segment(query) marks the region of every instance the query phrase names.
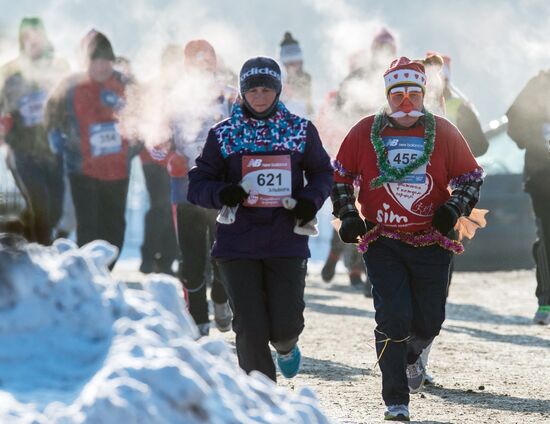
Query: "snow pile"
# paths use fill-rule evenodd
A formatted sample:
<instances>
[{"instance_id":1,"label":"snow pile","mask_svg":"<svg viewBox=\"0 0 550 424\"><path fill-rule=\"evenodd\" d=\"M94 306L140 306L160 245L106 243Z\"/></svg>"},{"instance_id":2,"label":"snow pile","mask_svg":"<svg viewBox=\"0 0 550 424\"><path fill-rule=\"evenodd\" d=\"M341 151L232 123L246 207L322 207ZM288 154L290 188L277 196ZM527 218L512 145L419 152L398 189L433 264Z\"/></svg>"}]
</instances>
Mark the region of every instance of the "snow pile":
<instances>
[{"instance_id":1,"label":"snow pile","mask_svg":"<svg viewBox=\"0 0 550 424\"><path fill-rule=\"evenodd\" d=\"M185 311L179 281L166 276L154 275L147 280L142 290L132 289L113 281L106 267L116 254L115 247L99 240L79 249L69 241L60 241L50 248L4 239L0 251L0 423L240 423L254 422L271 423L327 423L327 419L318 408L314 395L306 388L296 394L277 386L259 373L248 376L238 368L233 354L224 341L207 338L196 340L198 333L193 321Z\"/></svg>"}]
</instances>

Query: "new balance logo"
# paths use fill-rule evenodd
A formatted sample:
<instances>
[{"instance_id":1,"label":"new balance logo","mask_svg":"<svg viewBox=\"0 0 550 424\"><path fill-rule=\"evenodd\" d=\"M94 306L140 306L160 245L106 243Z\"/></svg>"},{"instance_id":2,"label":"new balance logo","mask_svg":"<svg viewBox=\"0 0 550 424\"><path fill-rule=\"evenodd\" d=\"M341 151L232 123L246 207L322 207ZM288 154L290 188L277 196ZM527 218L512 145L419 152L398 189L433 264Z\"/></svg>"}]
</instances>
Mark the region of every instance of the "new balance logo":
<instances>
[{"instance_id":1,"label":"new balance logo","mask_svg":"<svg viewBox=\"0 0 550 424\"><path fill-rule=\"evenodd\" d=\"M248 163L247 167L253 167L251 168L261 167L262 163L262 159L250 159Z\"/></svg>"}]
</instances>

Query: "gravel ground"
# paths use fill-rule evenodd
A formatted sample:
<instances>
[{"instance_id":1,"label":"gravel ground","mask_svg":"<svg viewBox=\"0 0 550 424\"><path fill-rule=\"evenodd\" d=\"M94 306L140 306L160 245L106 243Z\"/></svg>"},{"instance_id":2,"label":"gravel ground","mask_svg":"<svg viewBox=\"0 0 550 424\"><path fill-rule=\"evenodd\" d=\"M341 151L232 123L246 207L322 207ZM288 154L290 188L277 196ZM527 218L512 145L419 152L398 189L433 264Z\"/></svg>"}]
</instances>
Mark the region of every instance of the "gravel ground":
<instances>
[{"instance_id":1,"label":"gravel ground","mask_svg":"<svg viewBox=\"0 0 550 424\"><path fill-rule=\"evenodd\" d=\"M411 395L410 409L412 422L440 424L455 423L550 423L550 326L534 326L531 320L536 308L534 271L484 273L455 273L447 305L447 318L431 352L429 370L435 380L435 385L425 387L423 393ZM380 393L381 378L373 345L374 313L372 299L368 299L359 291L350 286L345 273L338 273L329 285L320 280L320 264L312 264L309 269L306 292L306 327L299 343L304 357L301 374L291 380L279 379L279 385L293 389L308 385L317 393L321 406L336 423L383 423L384 407ZM234 335L226 333L223 338L231 342ZM213 330L213 336L220 334Z\"/></svg>"},{"instance_id":2,"label":"gravel ground","mask_svg":"<svg viewBox=\"0 0 550 424\"><path fill-rule=\"evenodd\" d=\"M437 384L425 388L423 393L411 396L410 410L413 423L550 423L550 327L533 325L531 320L536 308L534 271L529 271L487 273L455 273L447 307L447 319L440 335L434 344L430 358L429 370ZM380 395L381 379L379 368L375 367L376 357L373 346L374 310L371 299L365 298L362 293L350 286L345 273L338 273L331 284L321 282L319 265L313 263L309 271L306 293L306 328L301 338L300 345L304 356L302 372L293 380L280 379L278 384L293 389L307 385L316 392L325 411L337 423L383 423L384 406ZM230 342L234 336L226 333L224 337Z\"/></svg>"},{"instance_id":3,"label":"gravel ground","mask_svg":"<svg viewBox=\"0 0 550 424\"><path fill-rule=\"evenodd\" d=\"M410 410L412 422L441 424L454 423L550 423L550 326L534 326L531 320L536 308L534 271L515 271L487 273L455 273L447 307L447 317L440 335L436 340L430 356L429 371L435 379L435 385L425 387L423 393L411 396ZM349 285L346 273L339 272L330 284L322 282L320 276L320 264L310 264L306 292L306 327L300 341L303 358L302 372L292 380L279 379L279 384L294 390L307 385L317 393L321 406L334 422L347 423L383 423L384 406L380 395L381 383L380 371L375 365L376 357L373 345L374 311L371 300ZM234 336L232 332L222 334L213 329L211 336L222 337L233 345Z\"/></svg>"}]
</instances>

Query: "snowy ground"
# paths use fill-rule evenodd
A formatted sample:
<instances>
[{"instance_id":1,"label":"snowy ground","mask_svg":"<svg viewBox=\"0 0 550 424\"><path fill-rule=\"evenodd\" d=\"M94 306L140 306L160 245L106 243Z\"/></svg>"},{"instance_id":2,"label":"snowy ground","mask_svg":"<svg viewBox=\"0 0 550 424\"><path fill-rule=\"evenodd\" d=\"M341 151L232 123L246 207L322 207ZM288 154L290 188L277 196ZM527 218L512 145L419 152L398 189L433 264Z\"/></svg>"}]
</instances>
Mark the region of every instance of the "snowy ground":
<instances>
[{"instance_id":1,"label":"snowy ground","mask_svg":"<svg viewBox=\"0 0 550 424\"><path fill-rule=\"evenodd\" d=\"M411 398L411 417L415 422L440 424L453 423L550 423L550 327L531 325L531 319L536 309L534 271L488 273L457 273L453 279L444 329L434 345L430 361L430 371L436 380L436 385ZM300 342L304 360L302 373L292 381L280 380L280 385L296 390L307 385L315 391L325 412L337 422L350 423L381 423L384 409L380 394L380 371L374 367L376 359L372 344L374 321L373 302L349 286L345 274L339 273L331 284L323 283L319 276L319 264L310 266L306 292L306 327ZM230 342L234 338L230 332L222 336Z\"/></svg>"},{"instance_id":2,"label":"snowy ground","mask_svg":"<svg viewBox=\"0 0 550 424\"><path fill-rule=\"evenodd\" d=\"M220 339L204 338L197 341L198 331L185 309L179 280L158 274L139 279L139 284L130 285L115 281L106 266L116 254L116 248L98 240L79 249L70 241L58 241L50 248L22 243L10 238L3 238L0 250L0 424L80 424L84 423L167 424L318 423L328 423L311 391L306 388L294 392L278 386L259 373L248 376L236 366L232 349Z\"/></svg>"},{"instance_id":3,"label":"snowy ground","mask_svg":"<svg viewBox=\"0 0 550 424\"><path fill-rule=\"evenodd\" d=\"M294 380L280 380L278 388L260 376L247 377L236 368L232 351L233 334L213 331L211 337L193 341L196 330L182 311L179 282L161 277L144 278L137 270L138 260L122 260L115 269L114 279L128 283L117 285L103 267L112 253L103 246L77 252L61 244L58 253L39 248L25 254L0 252L0 423L162 423L325 422L322 411L338 423L382 423L383 407L380 395L380 377L372 342L374 323L372 301L348 285L346 275L340 272L330 285L319 279L320 263L310 265L306 295L306 329L300 342L304 357L303 370ZM536 308L533 271L497 273L456 273L448 305L448 318L431 354L430 370L438 384L411 398L411 415L415 423L550 423L550 327L533 326L530 321ZM320 409L307 387L313 389L319 399Z\"/></svg>"}]
</instances>

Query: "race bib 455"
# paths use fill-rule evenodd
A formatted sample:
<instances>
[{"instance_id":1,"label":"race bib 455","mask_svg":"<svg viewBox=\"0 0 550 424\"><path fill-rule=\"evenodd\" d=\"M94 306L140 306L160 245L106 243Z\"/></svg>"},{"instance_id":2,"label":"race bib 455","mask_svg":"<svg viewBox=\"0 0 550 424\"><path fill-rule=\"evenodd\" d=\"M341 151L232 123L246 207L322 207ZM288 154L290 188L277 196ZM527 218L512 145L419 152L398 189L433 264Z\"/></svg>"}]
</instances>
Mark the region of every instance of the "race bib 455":
<instances>
[{"instance_id":1,"label":"race bib 455","mask_svg":"<svg viewBox=\"0 0 550 424\"><path fill-rule=\"evenodd\" d=\"M388 155L389 164L396 169L402 168L417 160L422 155L424 148L424 141L422 137L404 136L385 136L383 139ZM399 181L402 183L421 184L425 183L426 177L426 163L416 169Z\"/></svg>"}]
</instances>

